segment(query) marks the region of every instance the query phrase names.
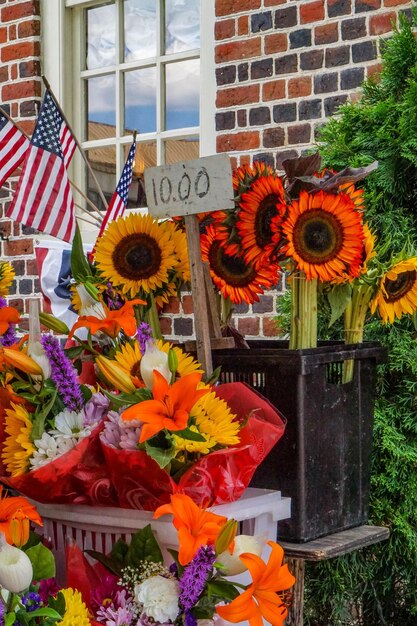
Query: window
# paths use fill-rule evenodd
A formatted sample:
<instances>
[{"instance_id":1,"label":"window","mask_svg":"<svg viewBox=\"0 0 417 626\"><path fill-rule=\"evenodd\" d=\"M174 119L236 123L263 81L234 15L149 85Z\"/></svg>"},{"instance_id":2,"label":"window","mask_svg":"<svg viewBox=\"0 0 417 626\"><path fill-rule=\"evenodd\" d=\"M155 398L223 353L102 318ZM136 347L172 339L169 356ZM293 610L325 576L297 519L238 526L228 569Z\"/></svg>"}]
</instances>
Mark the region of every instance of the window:
<instances>
[{"instance_id":1,"label":"window","mask_svg":"<svg viewBox=\"0 0 417 626\"><path fill-rule=\"evenodd\" d=\"M44 29L44 59L45 71L57 96L61 101L76 135L82 143L100 187L107 198L111 197L131 143L133 130L137 131L137 147L133 182L129 198L130 207L144 206L144 196L141 181L145 167L176 162L214 153L214 74L213 63L214 0L169 0L113 0L104 2L96 0L44 0L43 19L49 23ZM85 190L94 203L101 202L92 176L86 170L81 159L77 158L74 165L74 177ZM201 88L204 83L204 99Z\"/></svg>"}]
</instances>

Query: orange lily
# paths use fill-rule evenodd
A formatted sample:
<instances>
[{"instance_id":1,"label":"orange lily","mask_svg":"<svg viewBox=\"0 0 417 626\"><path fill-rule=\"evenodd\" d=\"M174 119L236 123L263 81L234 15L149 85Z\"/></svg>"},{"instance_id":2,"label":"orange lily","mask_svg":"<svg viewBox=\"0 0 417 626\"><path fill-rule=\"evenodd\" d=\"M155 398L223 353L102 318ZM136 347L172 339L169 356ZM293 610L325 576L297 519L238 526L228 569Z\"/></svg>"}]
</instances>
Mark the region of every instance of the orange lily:
<instances>
[{"instance_id":1,"label":"orange lily","mask_svg":"<svg viewBox=\"0 0 417 626\"><path fill-rule=\"evenodd\" d=\"M171 386L158 370L154 370L153 400L147 400L126 409L122 414L123 420L139 420L143 422L139 442L144 442L165 428L170 431L184 430L187 426L191 409L202 396L209 392L208 388L197 390L197 386L201 379L201 373L193 373L181 378Z\"/></svg>"},{"instance_id":2,"label":"orange lily","mask_svg":"<svg viewBox=\"0 0 417 626\"><path fill-rule=\"evenodd\" d=\"M287 565L282 565L284 553L282 548L276 542L268 541L272 549L267 565L261 558L254 554L247 553L241 554L240 558L249 570L252 578L252 584L239 596L228 605L216 607L216 611L222 619L235 623L247 620L251 626L263 626L263 618L274 626L282 626L288 614L287 608L282 597L279 592L286 590L293 586L296 578L289 572Z\"/></svg>"},{"instance_id":3,"label":"orange lily","mask_svg":"<svg viewBox=\"0 0 417 626\"><path fill-rule=\"evenodd\" d=\"M101 318L94 316L81 316L72 328L68 338L72 338L76 329L81 327L85 327L89 328L92 334L101 331L113 338L117 336L121 329L129 336L133 336L136 332L137 326L136 320L134 314L134 304L146 305L146 302L140 299L136 299L128 301L118 310L110 310L106 307L104 307L106 311L106 318Z\"/></svg>"},{"instance_id":4,"label":"orange lily","mask_svg":"<svg viewBox=\"0 0 417 626\"><path fill-rule=\"evenodd\" d=\"M184 494L173 494L171 497L171 503L158 507L154 513L154 518L158 518L166 514L174 514L173 525L178 530L179 550L179 561L181 565L186 565L191 561L200 547L207 545L213 545L222 529L227 521L227 518L200 508L190 497Z\"/></svg>"},{"instance_id":5,"label":"orange lily","mask_svg":"<svg viewBox=\"0 0 417 626\"><path fill-rule=\"evenodd\" d=\"M8 330L10 322L11 323L15 324L19 322L20 318L20 314L15 307L7 306L0 309L0 335L2 335Z\"/></svg>"},{"instance_id":6,"label":"orange lily","mask_svg":"<svg viewBox=\"0 0 417 626\"><path fill-rule=\"evenodd\" d=\"M21 547L27 543L29 536L29 530L30 520L41 526L43 526L41 518L34 505L30 504L26 498L20 496L14 497L3 496L2 491L3 488L0 485L0 532L3 532L8 543L14 543L17 547Z\"/></svg>"}]
</instances>

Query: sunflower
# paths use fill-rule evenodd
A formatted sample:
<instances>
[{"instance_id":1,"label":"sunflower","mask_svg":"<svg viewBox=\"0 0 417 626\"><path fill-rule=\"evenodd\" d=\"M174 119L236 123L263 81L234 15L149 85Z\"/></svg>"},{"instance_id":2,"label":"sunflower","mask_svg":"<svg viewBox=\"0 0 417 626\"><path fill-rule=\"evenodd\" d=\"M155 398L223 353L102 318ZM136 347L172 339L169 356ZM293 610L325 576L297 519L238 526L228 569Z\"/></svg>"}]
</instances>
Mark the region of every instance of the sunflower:
<instances>
[{"instance_id":1,"label":"sunflower","mask_svg":"<svg viewBox=\"0 0 417 626\"><path fill-rule=\"evenodd\" d=\"M6 437L4 443L2 453L2 460L8 472L12 477L20 475L27 471L29 464L29 460L35 450L31 440L32 424L28 411L21 405L16 404L12 402L10 409L6 409L5 426Z\"/></svg>"},{"instance_id":2,"label":"sunflower","mask_svg":"<svg viewBox=\"0 0 417 626\"><path fill-rule=\"evenodd\" d=\"M372 314L377 308L384 323L393 323L395 318L400 318L404 314L413 314L417 309L417 257L413 257L397 263L384 274L380 282L378 291L375 297L370 303L370 308Z\"/></svg>"},{"instance_id":3,"label":"sunflower","mask_svg":"<svg viewBox=\"0 0 417 626\"><path fill-rule=\"evenodd\" d=\"M117 362L130 377L133 383L137 387L143 387L144 384L140 372L140 363L142 358L142 354L140 349L139 342L135 340L124 345L115 352L114 358ZM182 377L196 372L203 373L201 366L192 356L186 353L178 347L166 342L159 340L157 345L159 350L168 353L170 349L173 349L177 358L177 376Z\"/></svg>"},{"instance_id":4,"label":"sunflower","mask_svg":"<svg viewBox=\"0 0 417 626\"><path fill-rule=\"evenodd\" d=\"M356 188L353 182L343 183L339 188L340 192L346 193L348 195L355 206L356 210L363 211L365 207L364 192L363 188L357 189Z\"/></svg>"},{"instance_id":5,"label":"sunflower","mask_svg":"<svg viewBox=\"0 0 417 626\"><path fill-rule=\"evenodd\" d=\"M191 279L188 250L187 239L186 233L182 230L172 221L165 221L165 227L170 234L174 247L175 254L177 258L177 264L175 268L175 273L182 282L189 282Z\"/></svg>"},{"instance_id":6,"label":"sunflower","mask_svg":"<svg viewBox=\"0 0 417 626\"><path fill-rule=\"evenodd\" d=\"M217 443L215 439L201 432L196 426L192 425L190 428L193 432L201 434L205 437L205 441L194 441L172 434L173 444L175 448L178 452L198 453L203 455L208 454Z\"/></svg>"},{"instance_id":7,"label":"sunflower","mask_svg":"<svg viewBox=\"0 0 417 626\"><path fill-rule=\"evenodd\" d=\"M110 223L102 236L97 243L95 257L97 266L104 278L108 280L117 287L121 287L122 293L134 297L141 291L148 293L168 282L168 273L177 266L177 259L174 250L174 244L170 235L170 230L166 227L164 221L160 224L150 215L131 214L125 218L120 218Z\"/></svg>"},{"instance_id":8,"label":"sunflower","mask_svg":"<svg viewBox=\"0 0 417 626\"><path fill-rule=\"evenodd\" d=\"M245 260L252 263L258 267L268 260L275 247L276 243L273 239L273 233L271 227L271 220L282 218L286 209L283 184L280 178L275 176L262 176L252 184L248 192L242 195L236 228L240 238Z\"/></svg>"},{"instance_id":9,"label":"sunflower","mask_svg":"<svg viewBox=\"0 0 417 626\"><path fill-rule=\"evenodd\" d=\"M81 593L77 590L70 588L65 588L60 590L64 597L65 601L65 613L61 621L57 622L57 626L91 626L91 622L89 616L89 612L86 605L83 601Z\"/></svg>"},{"instance_id":10,"label":"sunflower","mask_svg":"<svg viewBox=\"0 0 417 626\"><path fill-rule=\"evenodd\" d=\"M210 267L210 273L214 283L224 297L229 298L234 303L239 304L243 302L250 304L259 300L258 294L263 294L264 288L269 289L276 283L278 267L272 263L256 269L253 264L245 261L241 256L228 254L220 241L216 239L215 231L211 225L206 234L201 236L202 261L208 262Z\"/></svg>"},{"instance_id":11,"label":"sunflower","mask_svg":"<svg viewBox=\"0 0 417 626\"><path fill-rule=\"evenodd\" d=\"M15 272L13 267L7 262L0 262L0 296L4 296L8 294L9 290L14 278Z\"/></svg>"},{"instance_id":12,"label":"sunflower","mask_svg":"<svg viewBox=\"0 0 417 626\"><path fill-rule=\"evenodd\" d=\"M263 162L254 162L253 165L247 165L245 164L240 166L233 171L232 180L234 190L236 191L238 195L248 190L252 183L260 177L263 176L270 176L274 173L272 167Z\"/></svg>"},{"instance_id":13,"label":"sunflower","mask_svg":"<svg viewBox=\"0 0 417 626\"><path fill-rule=\"evenodd\" d=\"M288 242L284 247L284 252L294 260L299 270L303 270L308 280L317 278L322 281L330 281L344 272L348 273L351 278L359 275L362 259L364 235L360 213L356 211L352 202L346 194L332 194L321 191L314 193L301 192L298 201L294 201L288 208L288 215L282 225L282 230Z\"/></svg>"},{"instance_id":14,"label":"sunflower","mask_svg":"<svg viewBox=\"0 0 417 626\"><path fill-rule=\"evenodd\" d=\"M191 411L191 415L194 420L199 432L204 436L211 438L219 445L224 446L231 446L239 444L239 432L241 427L236 415L232 413L227 403L222 399L216 396L215 391L211 391L202 396Z\"/></svg>"},{"instance_id":15,"label":"sunflower","mask_svg":"<svg viewBox=\"0 0 417 626\"><path fill-rule=\"evenodd\" d=\"M361 276L367 273L370 260L376 256L375 245L375 236L369 228L367 224L363 222L363 230L365 238L363 242L362 258L359 273ZM330 282L333 284L342 284L348 282L350 282L355 279L351 276L350 276L347 270L338 275Z\"/></svg>"}]
</instances>

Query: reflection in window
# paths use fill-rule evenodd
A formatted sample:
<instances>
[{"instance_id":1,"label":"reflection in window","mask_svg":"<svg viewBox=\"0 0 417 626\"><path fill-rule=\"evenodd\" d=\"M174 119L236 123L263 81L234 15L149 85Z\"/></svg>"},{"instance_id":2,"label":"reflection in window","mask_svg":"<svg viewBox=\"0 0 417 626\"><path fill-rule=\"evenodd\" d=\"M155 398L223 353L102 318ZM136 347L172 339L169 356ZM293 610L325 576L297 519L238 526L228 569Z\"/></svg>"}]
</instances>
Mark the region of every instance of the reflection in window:
<instances>
[{"instance_id":1,"label":"reflection in window","mask_svg":"<svg viewBox=\"0 0 417 626\"><path fill-rule=\"evenodd\" d=\"M166 0L165 5L165 50L167 54L171 54L200 48L200 0Z\"/></svg>"},{"instance_id":2,"label":"reflection in window","mask_svg":"<svg viewBox=\"0 0 417 626\"><path fill-rule=\"evenodd\" d=\"M149 167L155 167L157 164L157 157L156 159L157 150L155 141L149 142L141 142L137 143L136 152L133 168L133 175L131 188L129 193L128 204L128 208L139 207L147 207L146 197L144 189L143 176L144 170ZM126 145L124 151L124 159L126 160L130 146Z\"/></svg>"},{"instance_id":3,"label":"reflection in window","mask_svg":"<svg viewBox=\"0 0 417 626\"><path fill-rule=\"evenodd\" d=\"M115 136L114 132L116 121L116 116L115 79L115 75L113 74L88 79L87 84L87 95L88 103L87 107L88 113L88 122L98 122L113 127L113 136ZM92 139L89 135L87 139Z\"/></svg>"},{"instance_id":4,"label":"reflection in window","mask_svg":"<svg viewBox=\"0 0 417 626\"><path fill-rule=\"evenodd\" d=\"M116 61L116 9L114 3L107 5L101 6L87 10L87 50L86 69L94 69L115 65Z\"/></svg>"},{"instance_id":5,"label":"reflection in window","mask_svg":"<svg viewBox=\"0 0 417 626\"><path fill-rule=\"evenodd\" d=\"M101 189L108 203L109 202L115 189L117 183L116 178L116 151L114 146L109 147L101 147L93 148L87 151L87 157L93 171ZM97 187L89 171L87 172L87 190L88 196L96 205L101 211L105 208L102 203L101 199L97 199Z\"/></svg>"},{"instance_id":6,"label":"reflection in window","mask_svg":"<svg viewBox=\"0 0 417 626\"><path fill-rule=\"evenodd\" d=\"M125 0L124 5L124 29L125 37L124 60L127 62L145 59L156 55L156 0Z\"/></svg>"},{"instance_id":7,"label":"reflection in window","mask_svg":"<svg viewBox=\"0 0 417 626\"><path fill-rule=\"evenodd\" d=\"M198 58L186 61L167 64L166 69L166 130L191 127L199 125L199 110L200 62Z\"/></svg>"},{"instance_id":8,"label":"reflection in window","mask_svg":"<svg viewBox=\"0 0 417 626\"><path fill-rule=\"evenodd\" d=\"M156 67L150 67L130 72L125 73L125 130L130 129L135 129L140 133L156 132Z\"/></svg>"},{"instance_id":9,"label":"reflection in window","mask_svg":"<svg viewBox=\"0 0 417 626\"><path fill-rule=\"evenodd\" d=\"M183 161L198 159L199 157L199 141L198 137L189 137L191 138L175 139L165 141L165 164L172 164Z\"/></svg>"}]
</instances>

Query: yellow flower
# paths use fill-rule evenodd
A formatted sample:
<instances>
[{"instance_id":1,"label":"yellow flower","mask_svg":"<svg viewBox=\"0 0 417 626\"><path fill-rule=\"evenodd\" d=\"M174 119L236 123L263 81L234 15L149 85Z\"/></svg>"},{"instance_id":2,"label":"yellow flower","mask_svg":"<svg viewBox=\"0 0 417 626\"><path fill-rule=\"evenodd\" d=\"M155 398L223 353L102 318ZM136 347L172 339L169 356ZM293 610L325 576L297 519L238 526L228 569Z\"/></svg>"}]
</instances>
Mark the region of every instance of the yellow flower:
<instances>
[{"instance_id":1,"label":"yellow flower","mask_svg":"<svg viewBox=\"0 0 417 626\"><path fill-rule=\"evenodd\" d=\"M8 294L9 290L14 278L15 272L12 266L7 262L0 262L0 296L4 296Z\"/></svg>"},{"instance_id":2,"label":"yellow flower","mask_svg":"<svg viewBox=\"0 0 417 626\"><path fill-rule=\"evenodd\" d=\"M217 443L215 439L211 437L200 432L196 426L191 426L190 429L194 432L201 434L207 438L204 442L198 441L194 441L187 439L181 437L173 434L174 445L177 451L182 451L186 450L187 452L194 453L208 454L211 450Z\"/></svg>"},{"instance_id":3,"label":"yellow flower","mask_svg":"<svg viewBox=\"0 0 417 626\"><path fill-rule=\"evenodd\" d=\"M222 446L232 446L239 444L239 436L240 424L235 415L231 411L229 407L225 401L217 397L215 393L212 391L203 396L192 409L191 414L194 419L200 433L204 436L211 438L218 444Z\"/></svg>"},{"instance_id":4,"label":"yellow flower","mask_svg":"<svg viewBox=\"0 0 417 626\"><path fill-rule=\"evenodd\" d=\"M173 349L177 357L178 364L177 371L177 375L181 377L186 376L192 373L204 373L200 363L197 361L190 355L182 350L182 349L167 342L164 343L161 339L158 342L158 348L164 352L168 353L171 348Z\"/></svg>"},{"instance_id":5,"label":"yellow flower","mask_svg":"<svg viewBox=\"0 0 417 626\"><path fill-rule=\"evenodd\" d=\"M96 248L95 260L98 269L104 278L109 280L116 288L120 286L122 293L133 298L140 292L146 294L159 288L165 283L169 282L169 272L177 266L177 260L174 250L174 245L168 228L163 223L159 224L151 215L131 214L124 218L120 218L110 223L105 232L98 241Z\"/></svg>"},{"instance_id":6,"label":"yellow flower","mask_svg":"<svg viewBox=\"0 0 417 626\"><path fill-rule=\"evenodd\" d=\"M171 235L171 238L174 244L174 249L178 264L175 269L177 276L184 282L189 282L191 279L188 250L186 233L182 230L172 221L166 221L165 226Z\"/></svg>"},{"instance_id":7,"label":"yellow flower","mask_svg":"<svg viewBox=\"0 0 417 626\"><path fill-rule=\"evenodd\" d=\"M377 308L384 323L393 323L396 318L400 319L403 314L408 314L412 315L417 309L417 257L413 257L399 262L392 267L384 275L381 280L378 291L375 297L370 303L370 308L372 314Z\"/></svg>"},{"instance_id":8,"label":"yellow flower","mask_svg":"<svg viewBox=\"0 0 417 626\"><path fill-rule=\"evenodd\" d=\"M67 588L60 590L65 599L65 614L62 620L57 623L57 626L91 626L88 610L83 600L80 592L71 588Z\"/></svg>"},{"instance_id":9,"label":"yellow flower","mask_svg":"<svg viewBox=\"0 0 417 626\"><path fill-rule=\"evenodd\" d=\"M35 450L31 440L32 424L29 414L25 408L12 402L10 409L6 409L5 414L5 431L7 435L5 439L2 455L2 460L8 472L12 477L20 475L27 471L29 464L29 460Z\"/></svg>"}]
</instances>

